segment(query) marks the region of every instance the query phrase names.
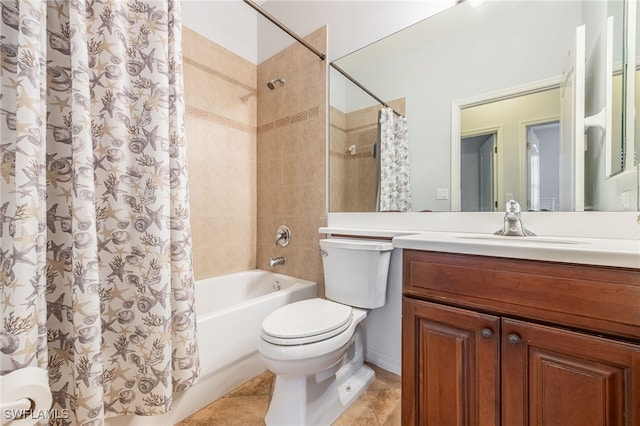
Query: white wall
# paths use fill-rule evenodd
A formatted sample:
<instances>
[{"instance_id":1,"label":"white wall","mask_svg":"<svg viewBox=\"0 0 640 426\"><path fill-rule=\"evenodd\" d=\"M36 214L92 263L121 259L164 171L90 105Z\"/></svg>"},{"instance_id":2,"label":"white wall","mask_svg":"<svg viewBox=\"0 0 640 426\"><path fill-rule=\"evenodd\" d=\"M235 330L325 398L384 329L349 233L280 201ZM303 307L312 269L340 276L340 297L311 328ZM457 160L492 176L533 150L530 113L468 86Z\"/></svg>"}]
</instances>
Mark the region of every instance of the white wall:
<instances>
[{"instance_id":1,"label":"white wall","mask_svg":"<svg viewBox=\"0 0 640 426\"><path fill-rule=\"evenodd\" d=\"M387 298L385 306L371 311L365 321L365 359L370 362L396 374L401 375L401 346L402 296L402 249L394 249L392 253L388 278Z\"/></svg>"}]
</instances>

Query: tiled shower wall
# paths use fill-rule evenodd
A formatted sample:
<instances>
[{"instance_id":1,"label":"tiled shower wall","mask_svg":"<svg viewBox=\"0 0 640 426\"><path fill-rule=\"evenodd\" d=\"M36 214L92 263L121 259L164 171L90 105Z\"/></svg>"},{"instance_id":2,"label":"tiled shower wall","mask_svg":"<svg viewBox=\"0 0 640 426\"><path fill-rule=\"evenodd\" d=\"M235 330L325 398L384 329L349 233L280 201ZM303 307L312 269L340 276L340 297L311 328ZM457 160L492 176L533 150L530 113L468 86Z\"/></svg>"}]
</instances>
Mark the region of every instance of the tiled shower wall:
<instances>
[{"instance_id":1,"label":"tiled shower wall","mask_svg":"<svg viewBox=\"0 0 640 426\"><path fill-rule=\"evenodd\" d=\"M330 172L331 202L330 206L332 211L350 212L364 212L376 210L377 187L377 176L379 157L373 155L373 145L378 143L378 122L377 118L380 107L372 107L346 114L336 109L331 107L331 115L330 138L331 142L330 157L331 174ZM351 154L347 149L354 144L356 148L356 154Z\"/></svg>"},{"instance_id":2,"label":"tiled shower wall","mask_svg":"<svg viewBox=\"0 0 640 426\"><path fill-rule=\"evenodd\" d=\"M329 203L329 209L332 211L345 212L349 211L346 206L346 194L348 189L345 178L345 164L348 158L347 154L348 150L347 139L347 117L346 113L330 105L329 134L329 160L330 164L329 175L330 198Z\"/></svg>"},{"instance_id":3,"label":"tiled shower wall","mask_svg":"<svg viewBox=\"0 0 640 426\"><path fill-rule=\"evenodd\" d=\"M183 38L184 82L185 86L187 147L195 278L200 279L255 268L257 223L256 156L257 119L256 98L257 66L184 27Z\"/></svg>"},{"instance_id":4,"label":"tiled shower wall","mask_svg":"<svg viewBox=\"0 0 640 426\"><path fill-rule=\"evenodd\" d=\"M269 258L284 255L287 259L286 265L275 267L273 271L319 282L323 294L323 275L318 243L320 236L318 228L326 224L326 86L327 64L297 43L257 66L184 27L183 34L183 49L185 93L187 108L186 126L195 276L199 279L255 268L268 269ZM287 248L275 247L273 241L279 224L289 225L293 235L292 243ZM306 37L320 51L326 52L326 27ZM266 88L266 82L275 78L285 78L285 85L272 92Z\"/></svg>"},{"instance_id":5,"label":"tiled shower wall","mask_svg":"<svg viewBox=\"0 0 640 426\"><path fill-rule=\"evenodd\" d=\"M257 268L267 269L270 257L285 256L287 261L286 265L274 267L274 271L318 282L323 296L324 290L318 228L326 224L326 93L327 64L300 44L296 43L258 65L257 83L258 99L257 183L258 227L257 252ZM287 247L274 247L274 238L278 225L290 226L292 233L292 243ZM325 26L304 38L322 52L326 52L327 33ZM286 80L285 85L270 92L266 86L267 81L281 77Z\"/></svg>"}]
</instances>

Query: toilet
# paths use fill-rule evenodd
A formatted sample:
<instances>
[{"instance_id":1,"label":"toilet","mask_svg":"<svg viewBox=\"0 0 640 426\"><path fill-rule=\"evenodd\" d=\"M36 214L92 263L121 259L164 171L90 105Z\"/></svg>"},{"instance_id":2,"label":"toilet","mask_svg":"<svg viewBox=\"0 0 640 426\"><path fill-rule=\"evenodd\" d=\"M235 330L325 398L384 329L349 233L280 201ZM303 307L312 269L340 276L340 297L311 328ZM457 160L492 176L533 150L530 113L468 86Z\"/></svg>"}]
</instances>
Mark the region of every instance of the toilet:
<instances>
[{"instance_id":1,"label":"toilet","mask_svg":"<svg viewBox=\"0 0 640 426\"><path fill-rule=\"evenodd\" d=\"M330 425L350 406L375 378L373 370L364 364L364 337L363 322L369 310L385 306L387 279L392 248L391 242L343 238L321 239L320 244L323 261L326 299L315 298L288 304L271 313L263 320L259 352L268 369L275 373L275 385L265 421L268 426L295 426Z\"/></svg>"}]
</instances>

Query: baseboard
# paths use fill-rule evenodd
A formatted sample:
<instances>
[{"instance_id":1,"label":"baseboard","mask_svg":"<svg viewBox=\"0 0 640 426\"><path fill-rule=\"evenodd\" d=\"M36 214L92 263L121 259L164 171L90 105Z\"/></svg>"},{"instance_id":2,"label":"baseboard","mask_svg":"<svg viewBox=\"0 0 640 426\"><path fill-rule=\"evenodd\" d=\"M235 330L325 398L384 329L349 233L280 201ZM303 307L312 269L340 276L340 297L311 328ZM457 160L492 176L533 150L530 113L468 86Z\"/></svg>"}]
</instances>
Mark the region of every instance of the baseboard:
<instances>
[{"instance_id":1,"label":"baseboard","mask_svg":"<svg viewBox=\"0 0 640 426\"><path fill-rule=\"evenodd\" d=\"M381 368L397 375L401 375L401 359L394 359L382 353L378 352L374 350L366 349L365 352L365 361L373 364Z\"/></svg>"}]
</instances>

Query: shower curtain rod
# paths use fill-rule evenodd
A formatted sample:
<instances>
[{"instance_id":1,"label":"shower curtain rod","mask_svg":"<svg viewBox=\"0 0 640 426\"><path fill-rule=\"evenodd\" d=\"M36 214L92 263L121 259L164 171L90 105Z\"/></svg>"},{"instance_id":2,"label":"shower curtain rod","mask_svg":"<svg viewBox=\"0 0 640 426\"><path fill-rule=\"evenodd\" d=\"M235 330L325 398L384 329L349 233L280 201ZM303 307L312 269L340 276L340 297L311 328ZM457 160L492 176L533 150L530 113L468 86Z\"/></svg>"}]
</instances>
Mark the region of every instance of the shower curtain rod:
<instances>
[{"instance_id":1,"label":"shower curtain rod","mask_svg":"<svg viewBox=\"0 0 640 426\"><path fill-rule=\"evenodd\" d=\"M405 116L396 111L392 108L385 102L370 91L354 78L341 68L333 63L330 63L331 66L339 72L345 77L378 102L384 106L384 107L391 108L393 113L401 117Z\"/></svg>"},{"instance_id":2,"label":"shower curtain rod","mask_svg":"<svg viewBox=\"0 0 640 426\"><path fill-rule=\"evenodd\" d=\"M242 0L247 4L257 11L259 13L300 43L316 55L322 60L325 60L326 55L315 48L287 27L266 11L252 1L250 0Z\"/></svg>"}]
</instances>

